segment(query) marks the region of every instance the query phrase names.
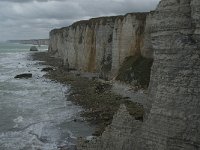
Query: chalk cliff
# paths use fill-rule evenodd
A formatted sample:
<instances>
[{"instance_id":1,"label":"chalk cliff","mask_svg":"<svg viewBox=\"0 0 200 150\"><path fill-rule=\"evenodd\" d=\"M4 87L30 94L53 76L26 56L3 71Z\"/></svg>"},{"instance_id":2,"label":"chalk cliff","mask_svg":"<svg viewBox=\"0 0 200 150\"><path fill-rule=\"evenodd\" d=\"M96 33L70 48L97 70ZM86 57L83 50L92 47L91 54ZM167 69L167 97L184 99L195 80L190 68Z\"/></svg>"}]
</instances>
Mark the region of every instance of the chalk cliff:
<instances>
[{"instance_id":1,"label":"chalk cliff","mask_svg":"<svg viewBox=\"0 0 200 150\"><path fill-rule=\"evenodd\" d=\"M127 57L133 56L137 60L136 58L143 57L152 59L152 53L151 49L145 49L149 46L146 46L143 51L146 20L147 13L131 13L124 16L103 17L99 18L94 18L89 20L77 22L70 26L65 28L52 30L50 33L50 39L49 52L63 59L65 64L71 68L75 68L83 71L90 72L95 72L100 73L104 77L115 77L120 67Z\"/></svg>"},{"instance_id":2,"label":"chalk cliff","mask_svg":"<svg viewBox=\"0 0 200 150\"><path fill-rule=\"evenodd\" d=\"M143 122L135 120L128 113L125 106L121 106L120 110L114 117L113 122L106 130L102 136L87 143L81 142L77 149L86 150L196 150L200 149L200 54L200 0L161 0L157 8L154 12L141 14L129 14L124 16L93 19L89 21L79 22L69 27L51 31L50 36L50 47L49 52L53 53L63 58L70 66L92 72L102 72L105 66L105 73L109 72L112 76L117 74L125 61L131 56L132 61L136 57L150 58L154 59L148 91L148 99L150 104L147 108L146 114Z\"/></svg>"},{"instance_id":3,"label":"chalk cliff","mask_svg":"<svg viewBox=\"0 0 200 150\"><path fill-rule=\"evenodd\" d=\"M154 52L154 63L153 63L151 79L149 89L149 99L152 103L150 109L150 113L142 128L143 147L140 149L151 150L194 150L200 149L200 77L200 4L200 0L162 0L159 4L153 15L150 27L152 45Z\"/></svg>"}]
</instances>

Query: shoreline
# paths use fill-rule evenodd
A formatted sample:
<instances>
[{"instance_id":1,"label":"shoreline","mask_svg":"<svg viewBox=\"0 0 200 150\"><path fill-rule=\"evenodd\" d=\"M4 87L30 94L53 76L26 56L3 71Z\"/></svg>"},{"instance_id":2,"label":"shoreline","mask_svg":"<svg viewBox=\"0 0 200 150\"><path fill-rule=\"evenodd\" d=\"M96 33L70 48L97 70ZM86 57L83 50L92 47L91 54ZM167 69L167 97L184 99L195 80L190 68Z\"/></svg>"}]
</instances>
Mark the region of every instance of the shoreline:
<instances>
[{"instance_id":1,"label":"shoreline","mask_svg":"<svg viewBox=\"0 0 200 150\"><path fill-rule=\"evenodd\" d=\"M31 54L31 59L35 60L39 60L41 64L49 66L50 69L47 72L45 76L46 77L54 81L71 86L71 89L69 93L66 93L66 97L76 105L80 106L85 110L81 113L81 117L86 121L95 126L96 128L95 132L91 135L96 136L101 136L107 126L111 124L114 115L118 110L121 104L125 104L126 105L130 115L134 116L138 120L143 120L144 110L143 106L136 102L131 101L131 97L128 97L123 94L118 93L118 94L113 91L113 83L104 81L98 79L95 74L90 74L82 73L73 69L69 71L64 67L61 59L56 58L52 57L46 52L36 52ZM80 120L74 119L75 122Z\"/></svg>"}]
</instances>

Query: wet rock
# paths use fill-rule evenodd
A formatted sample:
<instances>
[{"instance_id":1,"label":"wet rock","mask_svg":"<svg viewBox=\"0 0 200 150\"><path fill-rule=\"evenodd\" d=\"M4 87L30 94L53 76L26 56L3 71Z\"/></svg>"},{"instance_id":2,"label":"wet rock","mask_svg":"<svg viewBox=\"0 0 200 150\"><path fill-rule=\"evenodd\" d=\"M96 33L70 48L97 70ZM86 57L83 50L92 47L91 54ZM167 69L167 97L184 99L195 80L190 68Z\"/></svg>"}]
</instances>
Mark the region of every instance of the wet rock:
<instances>
[{"instance_id":1,"label":"wet rock","mask_svg":"<svg viewBox=\"0 0 200 150\"><path fill-rule=\"evenodd\" d=\"M77 150L76 145L62 145L57 147L60 149L61 150Z\"/></svg>"},{"instance_id":2,"label":"wet rock","mask_svg":"<svg viewBox=\"0 0 200 150\"><path fill-rule=\"evenodd\" d=\"M77 74L75 75L77 76L81 76L81 74L79 73Z\"/></svg>"},{"instance_id":3,"label":"wet rock","mask_svg":"<svg viewBox=\"0 0 200 150\"><path fill-rule=\"evenodd\" d=\"M43 136L39 138L40 141L44 143L48 143L48 137L44 136Z\"/></svg>"},{"instance_id":4,"label":"wet rock","mask_svg":"<svg viewBox=\"0 0 200 150\"><path fill-rule=\"evenodd\" d=\"M129 99L131 98L127 96L122 98L125 99L123 100Z\"/></svg>"},{"instance_id":5,"label":"wet rock","mask_svg":"<svg viewBox=\"0 0 200 150\"><path fill-rule=\"evenodd\" d=\"M74 68L68 68L68 71L76 71L78 69Z\"/></svg>"},{"instance_id":6,"label":"wet rock","mask_svg":"<svg viewBox=\"0 0 200 150\"><path fill-rule=\"evenodd\" d=\"M32 78L32 74L30 73L23 73L25 74L20 74L15 76L14 78L18 78L19 79L24 78L28 79L26 78Z\"/></svg>"},{"instance_id":7,"label":"wet rock","mask_svg":"<svg viewBox=\"0 0 200 150\"><path fill-rule=\"evenodd\" d=\"M97 137L101 135L102 134L101 130L103 130L101 128L97 128L93 134L92 135L92 136L96 136Z\"/></svg>"},{"instance_id":8,"label":"wet rock","mask_svg":"<svg viewBox=\"0 0 200 150\"><path fill-rule=\"evenodd\" d=\"M45 71L46 72L51 71L55 70L54 69L50 67L45 67L47 68L44 68L40 71Z\"/></svg>"},{"instance_id":9,"label":"wet rock","mask_svg":"<svg viewBox=\"0 0 200 150\"><path fill-rule=\"evenodd\" d=\"M104 83L101 83L97 84L95 89L96 93L102 93L108 90L110 90L111 86L112 85Z\"/></svg>"},{"instance_id":10,"label":"wet rock","mask_svg":"<svg viewBox=\"0 0 200 150\"><path fill-rule=\"evenodd\" d=\"M36 46L32 46L30 49L30 51L38 51L38 50Z\"/></svg>"}]
</instances>

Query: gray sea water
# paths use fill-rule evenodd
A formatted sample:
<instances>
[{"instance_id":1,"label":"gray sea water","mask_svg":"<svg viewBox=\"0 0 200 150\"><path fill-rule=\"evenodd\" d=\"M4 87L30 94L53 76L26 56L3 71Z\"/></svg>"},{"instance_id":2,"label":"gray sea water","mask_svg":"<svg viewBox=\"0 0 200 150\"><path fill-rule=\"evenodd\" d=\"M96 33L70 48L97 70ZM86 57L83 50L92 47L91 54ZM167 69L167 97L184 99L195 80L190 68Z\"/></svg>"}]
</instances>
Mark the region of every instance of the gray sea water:
<instances>
[{"instance_id":1,"label":"gray sea water","mask_svg":"<svg viewBox=\"0 0 200 150\"><path fill-rule=\"evenodd\" d=\"M79 107L74 105L69 101L67 101L65 94L69 89L70 87L51 81L43 77L45 73L40 70L46 66L41 66L38 62L27 59L30 55L29 49L31 45L27 45L6 43L0 43L0 150L56 150L63 146L67 147L74 144L78 136L87 136L91 135L93 128L86 123L82 122L73 122L74 118L83 110ZM29 72L33 74L33 78L29 79L14 79L14 76L21 73L26 73ZM39 48L41 52L47 50L46 45Z\"/></svg>"}]
</instances>

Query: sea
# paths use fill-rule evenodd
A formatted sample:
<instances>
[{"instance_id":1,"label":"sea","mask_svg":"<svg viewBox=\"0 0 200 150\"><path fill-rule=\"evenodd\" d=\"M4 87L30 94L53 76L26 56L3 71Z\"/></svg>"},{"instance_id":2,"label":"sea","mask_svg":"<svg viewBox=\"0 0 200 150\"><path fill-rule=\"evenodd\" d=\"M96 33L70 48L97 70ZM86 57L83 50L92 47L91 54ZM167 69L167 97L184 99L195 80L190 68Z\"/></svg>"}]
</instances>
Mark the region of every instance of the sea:
<instances>
[{"instance_id":1,"label":"sea","mask_svg":"<svg viewBox=\"0 0 200 150\"><path fill-rule=\"evenodd\" d=\"M94 129L87 123L83 121L74 121L74 119L79 117L80 112L84 110L81 107L77 106L70 102L66 95L70 90L70 86L64 85L48 79L44 77L45 72L42 72L41 69L47 67L42 65L37 61L33 61L29 58L32 52L28 51L32 45L27 45L2 42L0 44L0 150L57 150L65 148L73 149L76 142L77 137L87 137L91 135ZM29 79L14 79L15 76L23 73L32 73L33 77ZM47 51L47 46L40 46L38 51Z\"/></svg>"}]
</instances>

